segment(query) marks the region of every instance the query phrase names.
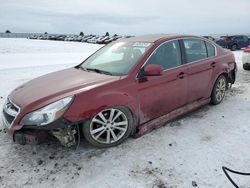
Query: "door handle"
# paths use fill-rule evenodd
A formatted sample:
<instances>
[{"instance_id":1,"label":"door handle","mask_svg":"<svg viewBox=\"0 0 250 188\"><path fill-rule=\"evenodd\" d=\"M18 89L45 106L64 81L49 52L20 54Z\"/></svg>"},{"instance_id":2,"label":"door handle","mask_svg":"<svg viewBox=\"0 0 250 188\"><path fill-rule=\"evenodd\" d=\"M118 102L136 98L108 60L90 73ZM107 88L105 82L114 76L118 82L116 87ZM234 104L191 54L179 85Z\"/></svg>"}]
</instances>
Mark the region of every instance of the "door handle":
<instances>
[{"instance_id":1,"label":"door handle","mask_svg":"<svg viewBox=\"0 0 250 188\"><path fill-rule=\"evenodd\" d=\"M211 67L215 67L216 65L215 61L214 63L213 61L211 64Z\"/></svg>"},{"instance_id":2,"label":"door handle","mask_svg":"<svg viewBox=\"0 0 250 188\"><path fill-rule=\"evenodd\" d=\"M183 79L185 77L185 73L184 72L180 72L182 73L179 73L178 78Z\"/></svg>"}]
</instances>

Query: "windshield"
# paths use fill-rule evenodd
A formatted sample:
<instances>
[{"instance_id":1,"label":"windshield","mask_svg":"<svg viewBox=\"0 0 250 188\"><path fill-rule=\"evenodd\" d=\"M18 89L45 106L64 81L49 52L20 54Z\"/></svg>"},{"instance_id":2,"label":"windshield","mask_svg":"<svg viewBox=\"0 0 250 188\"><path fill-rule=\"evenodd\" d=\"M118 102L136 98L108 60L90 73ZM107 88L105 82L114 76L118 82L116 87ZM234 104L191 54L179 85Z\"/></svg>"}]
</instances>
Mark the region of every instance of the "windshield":
<instances>
[{"instance_id":1,"label":"windshield","mask_svg":"<svg viewBox=\"0 0 250 188\"><path fill-rule=\"evenodd\" d=\"M112 43L102 48L90 57L80 65L80 68L87 71L93 71L99 73L114 75L127 75L132 68L151 46L151 43L141 42L115 42L117 43Z\"/></svg>"}]
</instances>

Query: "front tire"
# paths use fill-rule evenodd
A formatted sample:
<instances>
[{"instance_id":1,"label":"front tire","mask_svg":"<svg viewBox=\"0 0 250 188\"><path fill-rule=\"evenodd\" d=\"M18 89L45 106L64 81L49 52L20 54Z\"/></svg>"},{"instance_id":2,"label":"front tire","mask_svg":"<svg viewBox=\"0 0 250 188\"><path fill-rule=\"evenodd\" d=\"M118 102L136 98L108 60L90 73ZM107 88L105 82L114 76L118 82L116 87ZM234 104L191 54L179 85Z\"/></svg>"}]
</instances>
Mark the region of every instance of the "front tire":
<instances>
[{"instance_id":1,"label":"front tire","mask_svg":"<svg viewBox=\"0 0 250 188\"><path fill-rule=\"evenodd\" d=\"M132 133L133 127L133 118L131 113L127 108L118 106L119 107L114 107L103 110L97 114L91 119L86 122L83 126L83 132L84 136L88 143L96 147L103 148L105 148L115 146L120 144Z\"/></svg>"},{"instance_id":2,"label":"front tire","mask_svg":"<svg viewBox=\"0 0 250 188\"><path fill-rule=\"evenodd\" d=\"M214 105L218 105L217 104L221 103L224 98L227 87L227 80L225 76L224 75L220 75L216 81L214 85L213 90L211 96L211 101L210 103Z\"/></svg>"}]
</instances>

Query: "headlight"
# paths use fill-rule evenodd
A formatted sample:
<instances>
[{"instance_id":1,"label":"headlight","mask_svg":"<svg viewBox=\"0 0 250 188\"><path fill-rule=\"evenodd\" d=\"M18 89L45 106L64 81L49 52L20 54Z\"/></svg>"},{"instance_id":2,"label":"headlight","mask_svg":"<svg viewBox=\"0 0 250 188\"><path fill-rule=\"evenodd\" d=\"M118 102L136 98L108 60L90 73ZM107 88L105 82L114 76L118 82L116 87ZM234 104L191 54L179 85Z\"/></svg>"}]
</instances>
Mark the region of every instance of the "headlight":
<instances>
[{"instance_id":1,"label":"headlight","mask_svg":"<svg viewBox=\"0 0 250 188\"><path fill-rule=\"evenodd\" d=\"M69 105L73 98L73 96L71 96L57 101L39 109L24 116L25 117L21 120L21 124L24 125L34 125L41 126L46 125L56 120L62 116L67 109Z\"/></svg>"}]
</instances>

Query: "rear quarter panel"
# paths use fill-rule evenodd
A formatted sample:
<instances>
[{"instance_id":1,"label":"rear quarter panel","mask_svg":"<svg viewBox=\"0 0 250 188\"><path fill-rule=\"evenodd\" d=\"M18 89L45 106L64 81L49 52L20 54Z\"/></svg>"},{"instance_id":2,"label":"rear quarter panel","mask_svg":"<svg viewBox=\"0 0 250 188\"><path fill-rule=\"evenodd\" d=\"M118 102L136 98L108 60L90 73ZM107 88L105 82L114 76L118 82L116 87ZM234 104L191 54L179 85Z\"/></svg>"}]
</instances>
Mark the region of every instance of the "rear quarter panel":
<instances>
[{"instance_id":1,"label":"rear quarter panel","mask_svg":"<svg viewBox=\"0 0 250 188\"><path fill-rule=\"evenodd\" d=\"M220 75L223 74L228 74L233 70L235 69L235 60L234 55L230 50L224 49L221 47L217 45L216 44L217 50L217 55L214 59L214 61L216 64L216 65L213 72L212 79L210 84L209 91L211 93L215 82Z\"/></svg>"}]
</instances>

